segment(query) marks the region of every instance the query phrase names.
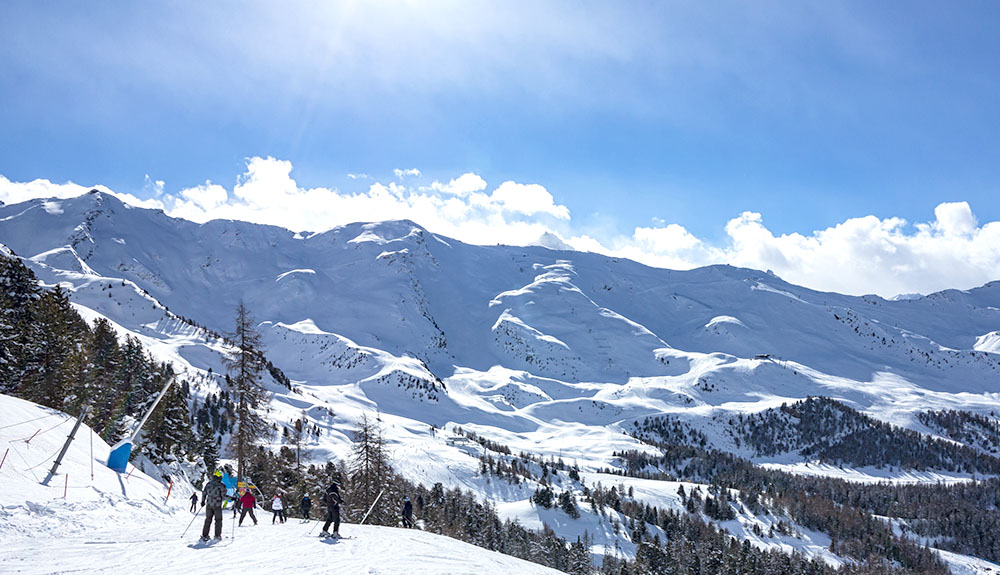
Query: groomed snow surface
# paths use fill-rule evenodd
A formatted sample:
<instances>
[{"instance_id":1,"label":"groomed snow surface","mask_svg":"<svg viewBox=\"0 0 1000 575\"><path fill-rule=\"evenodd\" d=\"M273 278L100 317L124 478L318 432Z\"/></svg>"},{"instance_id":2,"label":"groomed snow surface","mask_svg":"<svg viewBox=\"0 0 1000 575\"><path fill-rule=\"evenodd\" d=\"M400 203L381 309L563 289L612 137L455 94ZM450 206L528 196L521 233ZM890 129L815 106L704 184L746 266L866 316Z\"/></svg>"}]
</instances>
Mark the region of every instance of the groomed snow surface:
<instances>
[{"instance_id":1,"label":"groomed snow surface","mask_svg":"<svg viewBox=\"0 0 1000 575\"><path fill-rule=\"evenodd\" d=\"M6 459L0 468L0 573L45 574L91 573L196 574L238 570L242 573L318 573L359 574L396 573L436 575L455 574L551 574L557 571L441 536L417 530L341 524L342 540L320 539L317 523L290 518L285 524L271 524L272 513L257 509L258 525L253 525L248 515L242 527L234 527L232 512L223 512L224 540L211 546L198 545L204 514L189 512L191 489L185 484L175 484L167 500L169 484L131 467L127 473L116 473L103 465L111 448L85 426L81 426L63 461L47 486L42 484L75 421L68 415L0 394L0 457L6 451Z\"/></svg>"}]
</instances>

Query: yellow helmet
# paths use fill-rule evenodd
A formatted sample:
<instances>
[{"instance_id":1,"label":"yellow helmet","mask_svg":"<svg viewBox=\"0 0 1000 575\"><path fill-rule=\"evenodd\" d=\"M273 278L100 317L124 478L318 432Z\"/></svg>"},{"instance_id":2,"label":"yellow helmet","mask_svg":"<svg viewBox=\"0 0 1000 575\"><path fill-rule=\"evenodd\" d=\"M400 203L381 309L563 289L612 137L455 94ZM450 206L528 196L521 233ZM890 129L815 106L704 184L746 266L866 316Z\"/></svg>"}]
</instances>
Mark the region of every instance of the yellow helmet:
<instances>
[{"instance_id":1,"label":"yellow helmet","mask_svg":"<svg viewBox=\"0 0 1000 575\"><path fill-rule=\"evenodd\" d=\"M222 473L220 470L216 470L214 473L214 475L218 477L222 477Z\"/></svg>"}]
</instances>

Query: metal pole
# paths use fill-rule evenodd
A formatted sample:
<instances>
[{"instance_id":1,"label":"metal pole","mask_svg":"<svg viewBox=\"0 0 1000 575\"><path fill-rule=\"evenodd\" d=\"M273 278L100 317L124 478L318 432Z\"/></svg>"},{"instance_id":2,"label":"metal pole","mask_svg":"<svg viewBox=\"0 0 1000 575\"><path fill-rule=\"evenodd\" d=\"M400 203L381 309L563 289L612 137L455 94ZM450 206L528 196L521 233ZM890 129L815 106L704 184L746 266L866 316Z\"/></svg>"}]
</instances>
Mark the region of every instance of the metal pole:
<instances>
[{"instance_id":1,"label":"metal pole","mask_svg":"<svg viewBox=\"0 0 1000 575\"><path fill-rule=\"evenodd\" d=\"M185 536L187 531L193 523L196 518L198 517L198 513L196 511L191 521L185 529L181 537L182 538Z\"/></svg>"},{"instance_id":2,"label":"metal pole","mask_svg":"<svg viewBox=\"0 0 1000 575\"><path fill-rule=\"evenodd\" d=\"M359 525L363 525L367 518L374 508L384 493L385 490L383 489L376 498L371 506L363 518Z\"/></svg>"},{"instance_id":3,"label":"metal pole","mask_svg":"<svg viewBox=\"0 0 1000 575\"><path fill-rule=\"evenodd\" d=\"M85 405L81 410L80 414L72 430L62 448L49 473L50 476L55 475L56 471L75 436L76 433L84 418L88 413L90 408L89 405Z\"/></svg>"}]
</instances>

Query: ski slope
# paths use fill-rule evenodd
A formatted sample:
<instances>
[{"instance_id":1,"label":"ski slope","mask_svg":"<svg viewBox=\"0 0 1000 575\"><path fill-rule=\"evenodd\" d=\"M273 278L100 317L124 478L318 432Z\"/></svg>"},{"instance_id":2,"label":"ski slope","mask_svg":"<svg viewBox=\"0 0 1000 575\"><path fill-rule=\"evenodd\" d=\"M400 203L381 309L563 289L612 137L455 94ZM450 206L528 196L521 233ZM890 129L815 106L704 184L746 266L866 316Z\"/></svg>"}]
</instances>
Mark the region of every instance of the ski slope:
<instances>
[{"instance_id":1,"label":"ski slope","mask_svg":"<svg viewBox=\"0 0 1000 575\"><path fill-rule=\"evenodd\" d=\"M8 452L0 471L0 573L45 574L93 573L198 574L238 569L245 573L315 573L333 571L346 574L411 573L422 575L468 574L472 575L549 574L557 571L441 536L420 531L342 523L342 540L319 539L317 523L294 519L271 525L271 512L257 509L258 526L247 517L242 527L235 527L231 512L223 512L224 541L207 547L198 543L204 515L189 512L191 489L185 482L175 482L172 491L168 480L147 475L131 466L128 473L116 473L103 465L111 448L83 424L48 486L41 484L76 420L68 415L0 394L0 453Z\"/></svg>"}]
</instances>

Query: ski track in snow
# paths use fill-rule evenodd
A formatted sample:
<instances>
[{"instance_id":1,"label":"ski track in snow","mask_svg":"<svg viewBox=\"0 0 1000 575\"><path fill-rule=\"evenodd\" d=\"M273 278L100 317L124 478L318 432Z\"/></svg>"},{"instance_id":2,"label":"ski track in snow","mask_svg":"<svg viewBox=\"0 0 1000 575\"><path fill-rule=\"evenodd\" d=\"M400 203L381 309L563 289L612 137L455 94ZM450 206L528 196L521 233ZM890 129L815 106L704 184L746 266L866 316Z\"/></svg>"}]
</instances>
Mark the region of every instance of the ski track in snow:
<instances>
[{"instance_id":1,"label":"ski track in snow","mask_svg":"<svg viewBox=\"0 0 1000 575\"><path fill-rule=\"evenodd\" d=\"M72 537L48 536L0 540L0 572L26 574L117 573L130 572L148 575L190 573L213 573L237 568L242 573L312 573L365 574L468 575L553 574L557 571L441 536L416 530L342 524L341 531L348 539L328 540L319 537L315 521L305 524L293 518L284 524L271 524L263 519L271 514L259 510L260 524L232 528L232 513L224 512L224 541L203 547L197 545L203 516L199 511L185 537L179 536L185 527L180 519L189 519L195 515L179 511L168 524L141 521L134 524L124 523L113 529L103 524L99 510L93 513L94 528L85 534Z\"/></svg>"}]
</instances>

